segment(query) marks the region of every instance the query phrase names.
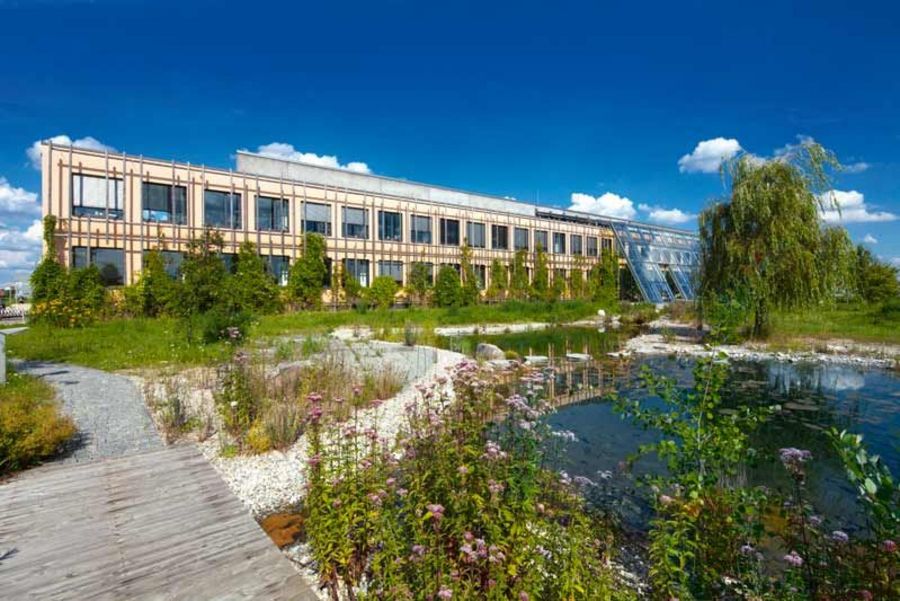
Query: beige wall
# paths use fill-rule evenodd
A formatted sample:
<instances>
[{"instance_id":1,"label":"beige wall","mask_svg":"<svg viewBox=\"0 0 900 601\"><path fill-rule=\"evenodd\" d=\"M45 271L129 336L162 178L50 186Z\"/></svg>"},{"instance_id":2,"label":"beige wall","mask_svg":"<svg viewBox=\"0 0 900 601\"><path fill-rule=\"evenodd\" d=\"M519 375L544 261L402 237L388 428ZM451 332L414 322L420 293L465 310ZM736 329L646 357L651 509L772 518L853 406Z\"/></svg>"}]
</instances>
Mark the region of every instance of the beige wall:
<instances>
[{"instance_id":1,"label":"beige wall","mask_svg":"<svg viewBox=\"0 0 900 601\"><path fill-rule=\"evenodd\" d=\"M247 175L230 171L119 154L109 154L66 147L44 145L42 154L43 178L43 213L57 216L56 252L67 265L71 259L71 248L78 246L124 249L127 283L132 282L141 268L142 251L160 246L173 251L185 251L189 240L203 232L203 206L204 190L232 191L241 195L243 222L240 230L220 229L226 244L225 252L235 252L242 241L253 241L263 255L281 255L296 258L300 249L302 204L306 202L324 202L331 206L332 234L327 240L328 255L336 262L345 258L369 259L371 278L378 276L377 260L403 261L406 279L411 262L422 261L438 264L459 262L459 247L439 245L439 218L459 219L461 239L465 237L467 221L485 223L487 249L473 249L473 263L489 266L495 257L507 263L513 259L513 229L519 227L528 228L530 250L534 250L534 230L546 230L551 244L554 231L566 234L566 255L547 253L551 269L573 269L578 259L571 254L571 234L583 235L583 252L587 253L587 236L598 237L598 247L602 249L600 238L613 239L612 231L603 227L550 220L516 214L425 202L412 199ZM79 174L122 179L124 183L124 215L122 219L73 216L71 198L72 174ZM142 222L142 181L177 185L187 187L187 225ZM286 198L290 201L289 232L261 232L256 229L256 195ZM341 236L341 210L343 206L369 208L369 236L367 240L346 239ZM402 215L403 242L378 241L377 210L399 211ZM411 214L431 215L433 244L409 243ZM491 250L491 224L506 225L509 229L509 250ZM585 257L588 266L597 260L593 257Z\"/></svg>"}]
</instances>

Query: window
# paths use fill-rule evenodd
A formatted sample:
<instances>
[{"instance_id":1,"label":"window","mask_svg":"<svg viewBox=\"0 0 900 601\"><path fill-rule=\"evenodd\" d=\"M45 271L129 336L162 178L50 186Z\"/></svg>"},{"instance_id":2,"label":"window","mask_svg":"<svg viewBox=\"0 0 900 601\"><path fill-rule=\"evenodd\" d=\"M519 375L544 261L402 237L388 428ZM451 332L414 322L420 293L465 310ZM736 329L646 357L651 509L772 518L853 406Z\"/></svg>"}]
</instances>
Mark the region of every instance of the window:
<instances>
[{"instance_id":1,"label":"window","mask_svg":"<svg viewBox=\"0 0 900 601\"><path fill-rule=\"evenodd\" d=\"M122 179L90 176L81 174L72 174L72 208L74 216L98 217L114 219L121 219L123 215L124 193L124 184Z\"/></svg>"},{"instance_id":2,"label":"window","mask_svg":"<svg viewBox=\"0 0 900 601\"><path fill-rule=\"evenodd\" d=\"M586 252L587 256L594 257L598 257L598 240L596 237L592 237L588 236L586 240Z\"/></svg>"},{"instance_id":3,"label":"window","mask_svg":"<svg viewBox=\"0 0 900 601\"><path fill-rule=\"evenodd\" d=\"M288 256L270 255L265 255L262 257L266 264L267 271L271 276L275 278L276 282L281 286L287 286L290 267L290 260Z\"/></svg>"},{"instance_id":4,"label":"window","mask_svg":"<svg viewBox=\"0 0 900 601\"><path fill-rule=\"evenodd\" d=\"M514 250L529 250L529 233L527 229L518 227L514 229Z\"/></svg>"},{"instance_id":5,"label":"window","mask_svg":"<svg viewBox=\"0 0 900 601\"><path fill-rule=\"evenodd\" d=\"M241 194L212 190L204 190L204 225L232 229L240 229L242 225Z\"/></svg>"},{"instance_id":6,"label":"window","mask_svg":"<svg viewBox=\"0 0 900 601\"><path fill-rule=\"evenodd\" d=\"M574 255L583 255L583 249L582 245L583 243L583 239L581 235L572 234L570 237L571 249L571 253Z\"/></svg>"},{"instance_id":7,"label":"window","mask_svg":"<svg viewBox=\"0 0 900 601\"><path fill-rule=\"evenodd\" d=\"M142 221L163 222L183 225L187 223L186 212L186 187L148 182L143 182L142 187Z\"/></svg>"},{"instance_id":8,"label":"window","mask_svg":"<svg viewBox=\"0 0 900 601\"><path fill-rule=\"evenodd\" d=\"M330 206L326 204L312 203L304 203L303 210L303 217L304 225L303 229L305 233L317 233L326 236L332 236L331 210Z\"/></svg>"},{"instance_id":9,"label":"window","mask_svg":"<svg viewBox=\"0 0 900 601\"><path fill-rule=\"evenodd\" d=\"M432 244L431 218L426 216L412 215L411 218L411 242L421 244Z\"/></svg>"},{"instance_id":10,"label":"window","mask_svg":"<svg viewBox=\"0 0 900 601\"><path fill-rule=\"evenodd\" d=\"M492 239L492 249L508 249L508 226L491 225Z\"/></svg>"},{"instance_id":11,"label":"window","mask_svg":"<svg viewBox=\"0 0 900 601\"><path fill-rule=\"evenodd\" d=\"M184 254L179 252L162 250L158 252L162 257L166 273L173 278L178 278L180 274L180 266L184 259ZM150 251L145 250L143 253L144 266L146 266L146 260Z\"/></svg>"},{"instance_id":12,"label":"window","mask_svg":"<svg viewBox=\"0 0 900 601\"><path fill-rule=\"evenodd\" d=\"M402 241L402 214L398 212L378 211L378 218L379 239L385 241Z\"/></svg>"},{"instance_id":13,"label":"window","mask_svg":"<svg viewBox=\"0 0 900 601\"><path fill-rule=\"evenodd\" d=\"M560 254L565 254L566 250L565 237L565 233L553 233L553 253Z\"/></svg>"},{"instance_id":14,"label":"window","mask_svg":"<svg viewBox=\"0 0 900 601\"><path fill-rule=\"evenodd\" d=\"M289 230L289 201L285 199L263 196L257 196L257 229L263 231L278 231L285 232Z\"/></svg>"},{"instance_id":15,"label":"window","mask_svg":"<svg viewBox=\"0 0 900 601\"><path fill-rule=\"evenodd\" d=\"M439 220L440 230L440 243L443 245L460 246L460 224L459 220L442 218Z\"/></svg>"},{"instance_id":16,"label":"window","mask_svg":"<svg viewBox=\"0 0 900 601\"><path fill-rule=\"evenodd\" d=\"M369 281L369 261L364 259L344 259L344 268L346 277L350 277L355 278L360 285L364 287L368 287Z\"/></svg>"},{"instance_id":17,"label":"window","mask_svg":"<svg viewBox=\"0 0 900 601\"><path fill-rule=\"evenodd\" d=\"M540 249L546 252L549 248L548 241L548 232L545 230L535 230L534 235L534 239L535 249Z\"/></svg>"},{"instance_id":18,"label":"window","mask_svg":"<svg viewBox=\"0 0 900 601\"><path fill-rule=\"evenodd\" d=\"M479 289L484 289L487 275L487 267L484 265L479 265L477 264L472 266L477 280Z\"/></svg>"},{"instance_id":19,"label":"window","mask_svg":"<svg viewBox=\"0 0 900 601\"><path fill-rule=\"evenodd\" d=\"M391 276L399 285L403 286L403 263L400 261L378 261L379 272L379 276Z\"/></svg>"},{"instance_id":20,"label":"window","mask_svg":"<svg viewBox=\"0 0 900 601\"><path fill-rule=\"evenodd\" d=\"M368 239L369 235L368 228L368 213L367 209L348 207L343 207L343 238Z\"/></svg>"},{"instance_id":21,"label":"window","mask_svg":"<svg viewBox=\"0 0 900 601\"><path fill-rule=\"evenodd\" d=\"M608 238L601 238L601 245L603 254L605 255L608 253L612 252L612 239Z\"/></svg>"},{"instance_id":22,"label":"window","mask_svg":"<svg viewBox=\"0 0 900 601\"><path fill-rule=\"evenodd\" d=\"M473 248L486 248L485 224L476 222L467 222L467 231L466 235L468 244Z\"/></svg>"},{"instance_id":23,"label":"window","mask_svg":"<svg viewBox=\"0 0 900 601\"><path fill-rule=\"evenodd\" d=\"M98 248L90 248L90 254L87 247L72 247L72 268L77 269L85 268L94 264L99 270L102 283L107 286L124 284L125 269L124 264L124 250L120 249Z\"/></svg>"}]
</instances>

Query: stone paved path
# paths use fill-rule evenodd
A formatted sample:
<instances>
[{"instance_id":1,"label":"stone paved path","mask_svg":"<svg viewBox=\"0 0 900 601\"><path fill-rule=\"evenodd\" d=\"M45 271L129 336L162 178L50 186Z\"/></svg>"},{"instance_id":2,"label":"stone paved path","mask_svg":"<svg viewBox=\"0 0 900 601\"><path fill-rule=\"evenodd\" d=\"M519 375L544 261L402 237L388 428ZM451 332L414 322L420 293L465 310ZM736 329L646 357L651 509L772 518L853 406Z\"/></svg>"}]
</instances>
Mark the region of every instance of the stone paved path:
<instances>
[{"instance_id":1,"label":"stone paved path","mask_svg":"<svg viewBox=\"0 0 900 601\"><path fill-rule=\"evenodd\" d=\"M89 368L64 364L20 361L12 363L17 371L43 378L57 390L63 409L76 423L78 434L70 446L70 452L57 461L64 463L83 463L105 458L118 457L163 448L163 443L153 423L137 386L127 377Z\"/></svg>"}]
</instances>

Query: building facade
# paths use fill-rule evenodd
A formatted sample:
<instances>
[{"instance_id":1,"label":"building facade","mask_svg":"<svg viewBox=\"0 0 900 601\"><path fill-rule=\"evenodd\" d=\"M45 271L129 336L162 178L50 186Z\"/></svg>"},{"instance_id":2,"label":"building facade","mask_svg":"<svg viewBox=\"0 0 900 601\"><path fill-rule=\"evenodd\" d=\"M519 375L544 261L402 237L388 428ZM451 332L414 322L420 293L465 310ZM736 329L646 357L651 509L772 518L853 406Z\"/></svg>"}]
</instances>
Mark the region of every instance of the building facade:
<instances>
[{"instance_id":1,"label":"building facade","mask_svg":"<svg viewBox=\"0 0 900 601\"><path fill-rule=\"evenodd\" d=\"M42 145L42 188L43 214L56 216L55 250L61 262L76 268L96 263L107 284L131 284L140 272L144 255L152 248L161 249L173 274L190 242L209 227L221 233L225 243L223 259L229 263L243 241L253 242L277 279L284 284L290 264L301 254L303 234L314 232L324 235L330 264L339 263L365 287L376 277L385 274L405 286L412 265L419 261L431 266L434 275L444 263L459 267L462 244L470 245L476 272L485 287L490 284L490 265L495 258L508 265L518 250L527 250L529 273L533 267L534 251L539 245L546 250L552 276L567 278L573 269L586 269L618 246L615 220L490 196L238 152L236 169L221 169L142 157L46 144ZM690 236L672 229L672 235Z\"/></svg>"}]
</instances>

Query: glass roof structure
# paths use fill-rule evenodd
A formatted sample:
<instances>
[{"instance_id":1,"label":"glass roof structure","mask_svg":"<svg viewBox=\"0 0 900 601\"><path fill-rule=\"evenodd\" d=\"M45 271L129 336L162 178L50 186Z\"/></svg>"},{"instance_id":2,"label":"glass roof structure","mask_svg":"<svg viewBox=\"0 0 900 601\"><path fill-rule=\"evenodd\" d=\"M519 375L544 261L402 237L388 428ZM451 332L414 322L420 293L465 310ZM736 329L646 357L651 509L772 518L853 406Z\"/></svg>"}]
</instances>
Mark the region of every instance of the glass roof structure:
<instances>
[{"instance_id":1,"label":"glass roof structure","mask_svg":"<svg viewBox=\"0 0 900 601\"><path fill-rule=\"evenodd\" d=\"M663 303L678 299L693 300L696 295L695 285L699 263L699 241L696 235L630 222L611 222L621 254L624 258L645 300L655 303Z\"/></svg>"}]
</instances>

